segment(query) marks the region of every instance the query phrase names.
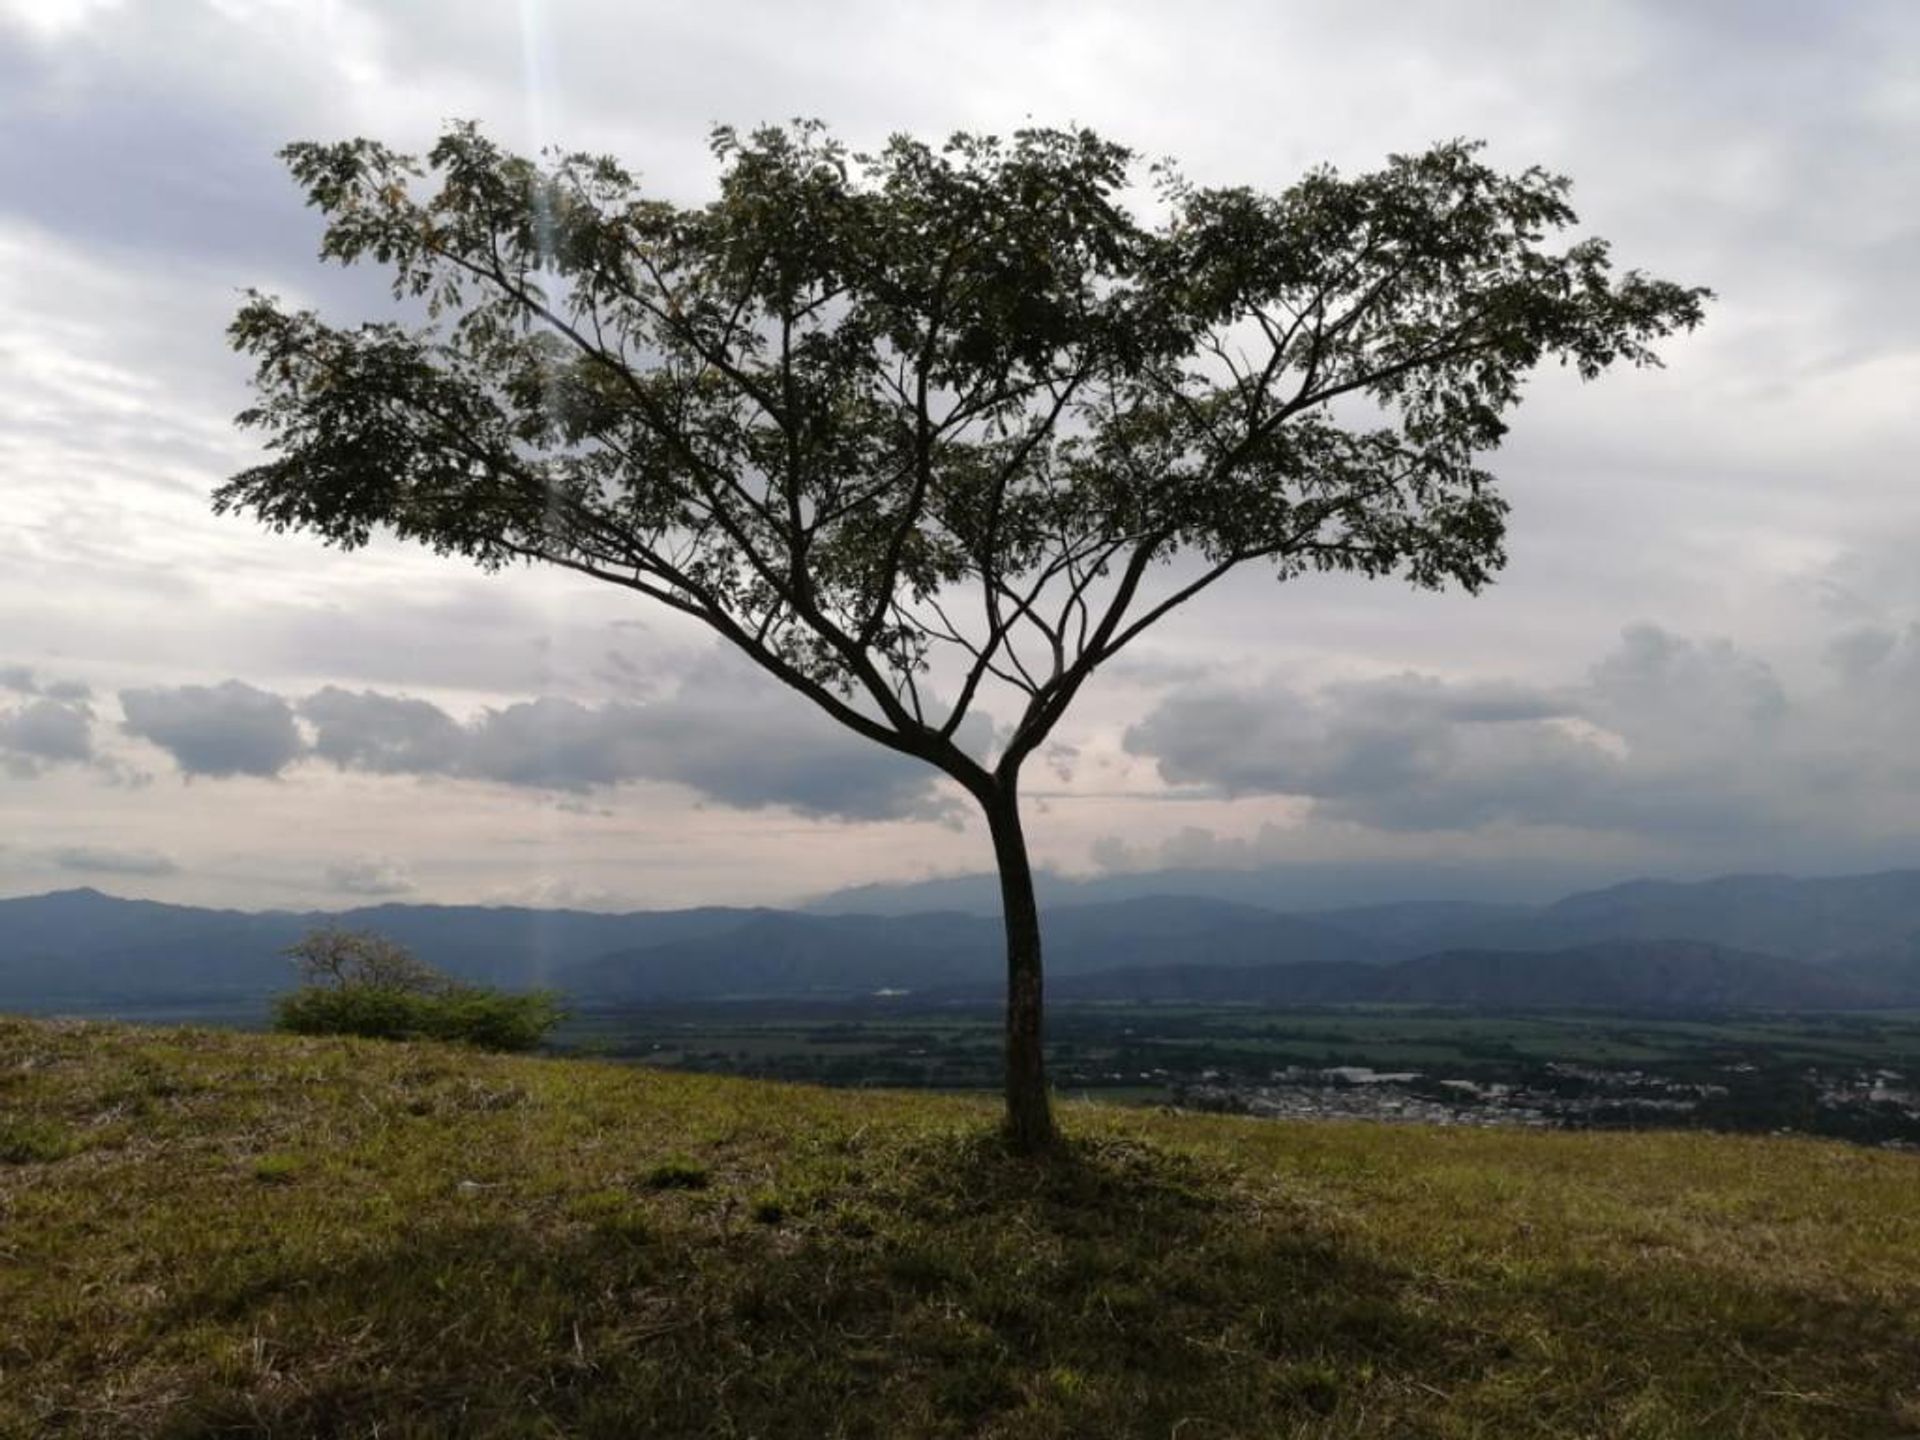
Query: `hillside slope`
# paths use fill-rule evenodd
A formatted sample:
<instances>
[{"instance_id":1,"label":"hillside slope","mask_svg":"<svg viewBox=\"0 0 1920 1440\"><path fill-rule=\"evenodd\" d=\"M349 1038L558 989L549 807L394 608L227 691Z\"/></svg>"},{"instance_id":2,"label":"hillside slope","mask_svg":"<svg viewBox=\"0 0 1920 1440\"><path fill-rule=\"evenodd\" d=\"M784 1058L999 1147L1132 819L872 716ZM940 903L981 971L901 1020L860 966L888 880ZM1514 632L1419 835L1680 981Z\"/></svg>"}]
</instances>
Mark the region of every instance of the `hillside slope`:
<instances>
[{"instance_id":1,"label":"hillside slope","mask_svg":"<svg viewBox=\"0 0 1920 1440\"><path fill-rule=\"evenodd\" d=\"M1920 1431L1920 1157L1799 1141L1290 1125L1069 1106L1069 1152L1050 1168L1011 1160L988 1139L992 1107L966 1100L783 1087L581 1062L490 1058L441 1048L0 1020L0 1434L514 1436L1890 1436Z\"/></svg>"}]
</instances>

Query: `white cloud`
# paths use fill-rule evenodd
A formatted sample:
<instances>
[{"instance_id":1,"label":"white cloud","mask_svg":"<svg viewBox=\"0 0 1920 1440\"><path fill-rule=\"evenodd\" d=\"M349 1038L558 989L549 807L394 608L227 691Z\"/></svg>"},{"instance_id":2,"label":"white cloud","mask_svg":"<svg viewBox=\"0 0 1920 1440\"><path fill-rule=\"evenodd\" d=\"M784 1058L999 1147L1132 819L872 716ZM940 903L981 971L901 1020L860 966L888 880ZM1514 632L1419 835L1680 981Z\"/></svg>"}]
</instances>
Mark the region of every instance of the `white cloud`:
<instances>
[{"instance_id":1,"label":"white cloud","mask_svg":"<svg viewBox=\"0 0 1920 1440\"><path fill-rule=\"evenodd\" d=\"M123 729L162 748L187 777L278 777L301 761L319 760L342 770L393 776L443 777L576 795L644 780L682 785L709 801L744 810L780 807L808 816L864 820L947 819L955 805L937 790L933 769L864 741L797 701L767 693L741 663L715 655L683 674L675 691L644 704L612 700L595 706L552 695L486 708L465 723L419 697L327 687L297 702L243 682L122 690ZM296 715L312 726L311 742L299 730ZM4 720L0 720L0 747L9 742Z\"/></svg>"},{"instance_id":2,"label":"white cloud","mask_svg":"<svg viewBox=\"0 0 1920 1440\"><path fill-rule=\"evenodd\" d=\"M46 857L55 868L64 871L115 876L157 877L177 874L180 867L169 857L154 850L134 850L92 845L75 845L56 848L48 852Z\"/></svg>"},{"instance_id":3,"label":"white cloud","mask_svg":"<svg viewBox=\"0 0 1920 1440\"><path fill-rule=\"evenodd\" d=\"M84 703L44 698L29 701L9 711L0 712L0 753L23 765L34 766L44 763L85 762L93 757L91 710Z\"/></svg>"},{"instance_id":4,"label":"white cloud","mask_svg":"<svg viewBox=\"0 0 1920 1440\"><path fill-rule=\"evenodd\" d=\"M1683 843L1734 858L1752 853L1757 842L1792 834L1784 851L1807 857L1838 840L1897 839L1920 826L1920 766L1910 758L1910 736L1920 718L1920 639L1861 647L1857 631L1843 637L1853 657L1841 670L1790 689L1765 661L1723 640L1698 642L1640 623L1580 679L1551 690L1408 675L1338 683L1305 693L1283 683L1198 690L1170 696L1124 736L1129 751L1153 759L1166 780L1226 794L1276 794L1310 799L1313 818L1380 831L1482 831L1499 826L1619 833L1656 845Z\"/></svg>"},{"instance_id":5,"label":"white cloud","mask_svg":"<svg viewBox=\"0 0 1920 1440\"><path fill-rule=\"evenodd\" d=\"M235 776L274 777L303 754L305 745L294 722L293 710L283 698L234 679L213 686L191 685L123 690L120 695L125 730L165 750L186 776L230 777Z\"/></svg>"},{"instance_id":6,"label":"white cloud","mask_svg":"<svg viewBox=\"0 0 1920 1440\"><path fill-rule=\"evenodd\" d=\"M381 857L367 857L328 865L323 872L329 888L343 894L365 897L393 897L412 893L417 887L403 865L391 858Z\"/></svg>"}]
</instances>

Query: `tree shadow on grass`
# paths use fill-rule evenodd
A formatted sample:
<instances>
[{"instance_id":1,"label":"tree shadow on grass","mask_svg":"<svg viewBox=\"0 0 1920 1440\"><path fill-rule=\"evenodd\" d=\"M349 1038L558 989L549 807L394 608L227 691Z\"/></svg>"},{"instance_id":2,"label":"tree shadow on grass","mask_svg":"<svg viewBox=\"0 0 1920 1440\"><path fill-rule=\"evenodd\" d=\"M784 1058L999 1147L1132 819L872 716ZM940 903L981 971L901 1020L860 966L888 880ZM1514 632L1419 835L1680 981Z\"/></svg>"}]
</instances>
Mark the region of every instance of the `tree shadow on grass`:
<instances>
[{"instance_id":1,"label":"tree shadow on grass","mask_svg":"<svg viewBox=\"0 0 1920 1440\"><path fill-rule=\"evenodd\" d=\"M172 1323L254 1336L255 1366L198 1375L160 1428L170 1436L1131 1436L1457 1434L1476 1429L1445 1418L1451 1396L1512 1434L1687 1434L1686 1414L1733 1404L1710 1355L1699 1400L1655 1395L1619 1421L1619 1396L1659 1363L1638 1349L1661 1338L1612 1332L1662 1314L1684 1328L1690 1313L1659 1277L1599 1279L1539 1298L1539 1314L1565 1327L1560 1356L1534 1387L1479 1383L1530 1363L1474 1300L1372 1254L1337 1222L1215 1166L1129 1141L1081 1142L1044 1165L1011 1157L990 1139L952 1137L813 1156L786 1171L776 1193L602 1191L537 1215L517 1210L511 1198L422 1227L403 1245L346 1264L256 1277L179 1297ZM1783 1293L1717 1295L1714 1307L1779 1389L1833 1378L1800 1352L1815 1325L1885 1346L1902 1318L1869 1302L1827 1304ZM1792 1428L1781 1410L1723 1434L1894 1434L1857 1414L1854 1426Z\"/></svg>"}]
</instances>

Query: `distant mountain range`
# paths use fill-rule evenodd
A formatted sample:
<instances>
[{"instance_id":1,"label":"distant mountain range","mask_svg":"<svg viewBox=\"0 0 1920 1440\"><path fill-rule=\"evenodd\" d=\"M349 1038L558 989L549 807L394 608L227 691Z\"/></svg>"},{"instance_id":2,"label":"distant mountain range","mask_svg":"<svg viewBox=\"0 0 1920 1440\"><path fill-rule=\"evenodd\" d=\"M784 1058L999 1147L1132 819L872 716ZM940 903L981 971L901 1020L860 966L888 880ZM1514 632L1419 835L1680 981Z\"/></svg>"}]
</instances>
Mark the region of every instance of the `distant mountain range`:
<instances>
[{"instance_id":1,"label":"distant mountain range","mask_svg":"<svg viewBox=\"0 0 1920 1440\"><path fill-rule=\"evenodd\" d=\"M1201 895L1162 895L1051 907L1044 918L1051 993L1060 1000L1235 1001L1276 1004L1394 1002L1494 1008L1584 1006L1634 1010L1815 1009L1920 1005L1920 870L1820 879L1744 875L1694 883L1641 881L1575 894L1544 906L1433 901L1302 911ZM428 962L463 979L512 987L551 986L586 1004L857 997L884 990L959 1001L994 997L1002 974L998 918L961 909L908 914L842 914L722 907L609 915L571 910L386 904L339 913L247 912L168 905L75 890L0 902L0 1008L121 1014L156 1006L260 1007L294 978L280 951L323 922L377 931L407 945Z\"/></svg>"},{"instance_id":2,"label":"distant mountain range","mask_svg":"<svg viewBox=\"0 0 1920 1440\"><path fill-rule=\"evenodd\" d=\"M1869 984L1802 962L1732 950L1699 941L1610 941L1555 951L1449 950L1385 966L1321 963L1234 970L1216 966L1142 967L1063 977L1051 986L1055 999L1266 1003L1274 1005L1393 1004L1442 1005L1491 1010L1579 1008L1680 1013L1738 1010L1816 1010L1870 1008L1920 1001L1920 988Z\"/></svg>"},{"instance_id":3,"label":"distant mountain range","mask_svg":"<svg viewBox=\"0 0 1920 1440\"><path fill-rule=\"evenodd\" d=\"M1408 901L1535 905L1589 887L1608 877L1587 865L1525 860L1454 863L1374 861L1299 863L1269 869L1183 869L1073 876L1042 869L1034 877L1043 907L1055 908L1173 895L1223 900L1289 912L1368 905L1386 896ZM989 872L851 886L817 897L797 907L816 914L864 913L901 915L955 910L986 914L999 911L998 878Z\"/></svg>"}]
</instances>

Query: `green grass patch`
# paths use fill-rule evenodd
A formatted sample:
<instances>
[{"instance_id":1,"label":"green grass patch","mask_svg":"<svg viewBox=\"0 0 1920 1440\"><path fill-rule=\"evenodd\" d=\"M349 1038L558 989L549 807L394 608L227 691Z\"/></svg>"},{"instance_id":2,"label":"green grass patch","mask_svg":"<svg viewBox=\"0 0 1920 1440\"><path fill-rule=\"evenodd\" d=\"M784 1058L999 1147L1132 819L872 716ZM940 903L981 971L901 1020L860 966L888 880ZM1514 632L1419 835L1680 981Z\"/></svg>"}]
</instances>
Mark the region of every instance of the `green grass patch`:
<instances>
[{"instance_id":1,"label":"green grass patch","mask_svg":"<svg viewBox=\"0 0 1920 1440\"><path fill-rule=\"evenodd\" d=\"M305 1167L298 1157L282 1154L262 1157L253 1166L252 1173L255 1180L268 1184L290 1184L301 1176Z\"/></svg>"},{"instance_id":2,"label":"green grass patch","mask_svg":"<svg viewBox=\"0 0 1920 1440\"><path fill-rule=\"evenodd\" d=\"M56 1124L30 1117L0 1115L0 1164L11 1165L45 1164L63 1160L80 1148L79 1141L66 1129Z\"/></svg>"},{"instance_id":3,"label":"green grass patch","mask_svg":"<svg viewBox=\"0 0 1920 1440\"><path fill-rule=\"evenodd\" d=\"M1824 1437L1920 1434L1920 1157L1812 1141L1677 1134L1603 1135L1273 1123L1066 1104L1063 1153L1046 1165L1011 1156L994 1140L992 1104L968 1098L815 1089L409 1043L0 1020L0 1115L87 1143L60 1156L0 1165L0 1436L463 1436L1218 1437Z\"/></svg>"}]
</instances>

